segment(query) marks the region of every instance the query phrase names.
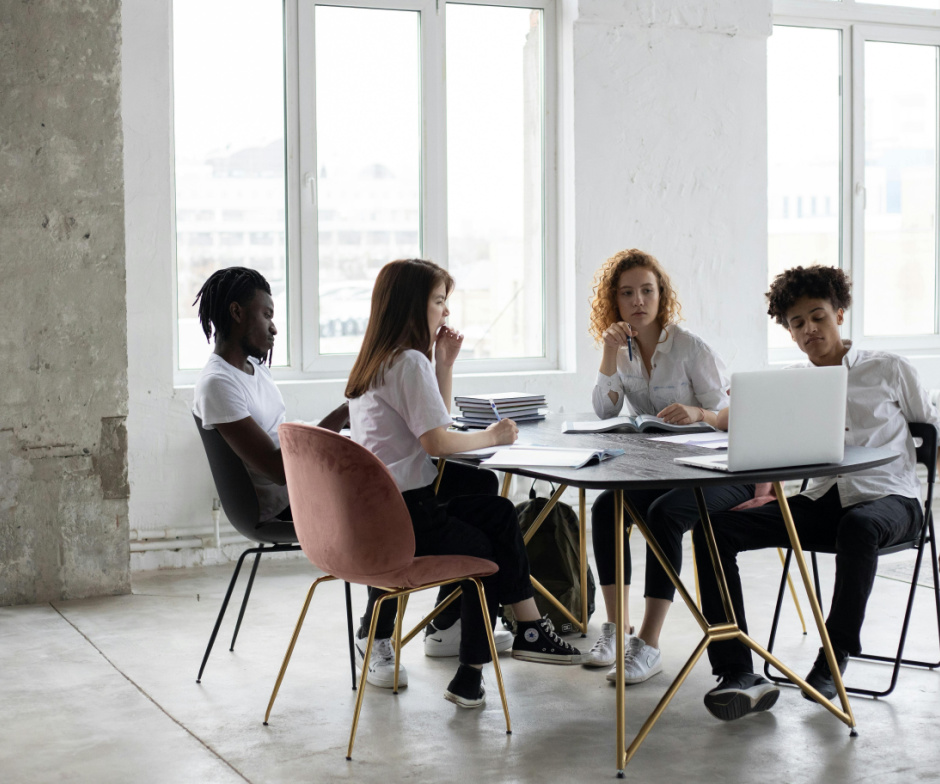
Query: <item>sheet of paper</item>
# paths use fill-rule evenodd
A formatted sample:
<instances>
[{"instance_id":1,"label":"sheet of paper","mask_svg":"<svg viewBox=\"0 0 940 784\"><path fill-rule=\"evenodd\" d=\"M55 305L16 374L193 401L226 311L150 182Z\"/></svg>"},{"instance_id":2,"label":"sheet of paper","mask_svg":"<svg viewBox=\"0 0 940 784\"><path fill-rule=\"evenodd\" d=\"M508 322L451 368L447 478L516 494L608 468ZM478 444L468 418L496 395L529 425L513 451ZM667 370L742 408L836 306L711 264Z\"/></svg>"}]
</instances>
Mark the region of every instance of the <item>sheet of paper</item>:
<instances>
[{"instance_id":1,"label":"sheet of paper","mask_svg":"<svg viewBox=\"0 0 940 784\"><path fill-rule=\"evenodd\" d=\"M650 440L681 444L688 444L710 448L721 448L721 446L710 447L708 443L714 443L723 442L722 446L727 446L728 436L727 432L717 431L712 432L686 433L666 436L662 436L651 438Z\"/></svg>"}]
</instances>

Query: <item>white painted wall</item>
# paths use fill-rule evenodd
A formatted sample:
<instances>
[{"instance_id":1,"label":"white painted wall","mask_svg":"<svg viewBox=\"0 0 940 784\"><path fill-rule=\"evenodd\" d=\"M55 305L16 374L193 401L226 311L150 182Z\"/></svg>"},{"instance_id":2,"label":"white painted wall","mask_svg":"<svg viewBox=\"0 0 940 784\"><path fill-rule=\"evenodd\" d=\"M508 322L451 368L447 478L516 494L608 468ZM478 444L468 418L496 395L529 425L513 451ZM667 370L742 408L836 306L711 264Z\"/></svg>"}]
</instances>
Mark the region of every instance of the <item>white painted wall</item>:
<instances>
[{"instance_id":1,"label":"white painted wall","mask_svg":"<svg viewBox=\"0 0 940 784\"><path fill-rule=\"evenodd\" d=\"M547 373L456 378L455 394L481 392L496 388L545 392L554 410L589 411L590 394L600 357L586 331L593 272L609 255L625 247L639 247L656 255L670 272L683 302L687 326L713 343L733 370L760 368L766 363L766 325L762 294L766 287L766 39L770 32L770 0L563 0L561 29L563 74L560 139L562 280L563 370ZM172 332L171 158L169 0L124 0L122 9L128 312L130 528L142 531L208 525L214 488L190 413L191 389L173 389ZM341 401L344 379L281 383L289 418L317 419ZM193 564L220 554L186 551L133 557L132 568Z\"/></svg>"}]
</instances>

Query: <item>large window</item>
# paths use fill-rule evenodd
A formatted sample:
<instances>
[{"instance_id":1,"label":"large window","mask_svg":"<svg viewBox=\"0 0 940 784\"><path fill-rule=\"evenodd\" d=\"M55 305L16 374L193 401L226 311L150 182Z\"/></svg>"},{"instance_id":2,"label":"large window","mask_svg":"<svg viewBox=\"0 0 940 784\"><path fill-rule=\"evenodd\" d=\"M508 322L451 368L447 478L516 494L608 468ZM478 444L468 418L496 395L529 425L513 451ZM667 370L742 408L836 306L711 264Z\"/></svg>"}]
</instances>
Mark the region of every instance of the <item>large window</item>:
<instances>
[{"instance_id":1,"label":"large window","mask_svg":"<svg viewBox=\"0 0 940 784\"><path fill-rule=\"evenodd\" d=\"M769 191L769 278L788 266L819 263L843 267L853 278L854 303L847 325L847 336L873 347L909 352L933 351L940 346L940 261L937 218L938 190L938 64L940 60L940 24L934 15L917 9L940 7L940 1L891 3L898 11L860 2L799 4L800 16L782 14L791 6L785 0L775 5L777 23L768 47ZM782 360L792 346L784 330L770 328L771 354Z\"/></svg>"},{"instance_id":2,"label":"large window","mask_svg":"<svg viewBox=\"0 0 940 784\"><path fill-rule=\"evenodd\" d=\"M365 332L374 277L385 262L402 257L427 257L447 267L458 282L451 300L452 323L466 335L460 363L465 372L549 368L555 364L554 297L554 127L554 0L454 3L432 0L351 0L342 4L245 0L176 0L174 11L178 368L185 379L187 370L201 367L210 348L198 328L191 303L200 285L213 270L236 264L259 268L271 281L281 336L274 359L284 377L338 376L348 370Z\"/></svg>"}]
</instances>

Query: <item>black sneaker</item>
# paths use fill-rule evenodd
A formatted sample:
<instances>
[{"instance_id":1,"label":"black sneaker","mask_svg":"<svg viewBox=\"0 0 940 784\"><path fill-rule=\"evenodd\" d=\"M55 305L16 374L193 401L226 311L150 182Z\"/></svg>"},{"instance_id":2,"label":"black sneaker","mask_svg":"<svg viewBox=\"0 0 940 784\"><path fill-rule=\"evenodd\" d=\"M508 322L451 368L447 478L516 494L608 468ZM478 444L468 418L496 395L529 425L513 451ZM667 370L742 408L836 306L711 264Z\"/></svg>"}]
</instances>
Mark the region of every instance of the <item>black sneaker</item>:
<instances>
[{"instance_id":1,"label":"black sneaker","mask_svg":"<svg viewBox=\"0 0 940 784\"><path fill-rule=\"evenodd\" d=\"M482 678L482 670L461 663L456 673L444 694L445 699L463 708L476 708L482 706L485 701L485 689Z\"/></svg>"},{"instance_id":2,"label":"black sneaker","mask_svg":"<svg viewBox=\"0 0 940 784\"><path fill-rule=\"evenodd\" d=\"M517 630L512 649L512 657L521 660L566 665L581 664L584 657L579 651L557 635L550 620L543 618L536 621L517 621Z\"/></svg>"},{"instance_id":3,"label":"black sneaker","mask_svg":"<svg viewBox=\"0 0 940 784\"><path fill-rule=\"evenodd\" d=\"M825 697L830 700L836 697L837 692L832 675L824 650L820 647L815 663L806 678L807 683L818 691ZM833 648L840 673L844 675L850 655L837 648ZM801 694L806 700L815 701L809 694L801 689Z\"/></svg>"},{"instance_id":4,"label":"black sneaker","mask_svg":"<svg viewBox=\"0 0 940 784\"><path fill-rule=\"evenodd\" d=\"M749 713L769 710L775 703L779 695L779 688L764 678L751 673L733 673L722 676L718 686L706 693L704 703L709 712L718 719L729 721L741 718Z\"/></svg>"}]
</instances>

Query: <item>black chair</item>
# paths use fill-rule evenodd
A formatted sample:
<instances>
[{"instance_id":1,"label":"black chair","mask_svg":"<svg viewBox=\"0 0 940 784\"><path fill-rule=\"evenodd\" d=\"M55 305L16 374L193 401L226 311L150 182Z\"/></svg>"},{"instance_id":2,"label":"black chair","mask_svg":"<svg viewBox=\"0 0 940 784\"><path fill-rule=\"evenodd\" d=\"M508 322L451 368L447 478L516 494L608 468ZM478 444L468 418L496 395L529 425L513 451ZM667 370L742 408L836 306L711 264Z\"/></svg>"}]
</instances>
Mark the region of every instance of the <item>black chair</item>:
<instances>
[{"instance_id":1,"label":"black chair","mask_svg":"<svg viewBox=\"0 0 940 784\"><path fill-rule=\"evenodd\" d=\"M266 523L259 522L260 513L258 499L251 479L244 464L216 429L205 430L200 418L194 414L195 422L204 446L215 485L225 514L235 529L246 538L259 544L244 551L237 562L224 599L209 640L196 680L199 683L214 644L244 560L249 555L255 555L229 650L233 651L262 554L295 551L301 551L292 521L278 520ZM352 687L357 688L354 650L350 585L345 582L345 592Z\"/></svg>"},{"instance_id":2,"label":"black chair","mask_svg":"<svg viewBox=\"0 0 940 784\"><path fill-rule=\"evenodd\" d=\"M931 513L934 482L936 478L938 439L936 428L932 424L908 423L912 436L922 442L916 449L917 462L926 466L928 475L928 490L925 504L923 525L915 538L879 550L879 556L915 549L917 553L900 637L896 653L891 656L887 656L862 653L851 658L894 664L889 687L883 691L845 686L848 693L875 697L887 696L895 689L901 664L932 669L940 667L940 660L932 662L902 658L924 552L928 543L930 547L934 602L936 606L938 630L938 645L940 645L940 576L938 572L938 557L935 531ZM777 629L792 552L788 549L785 561L767 650L772 651ZM811 555L816 596L820 600L821 593L815 551ZM789 683L788 679L771 675L769 665L765 661L764 672L768 678L777 683ZM807 486L804 480L803 489Z\"/></svg>"}]
</instances>

